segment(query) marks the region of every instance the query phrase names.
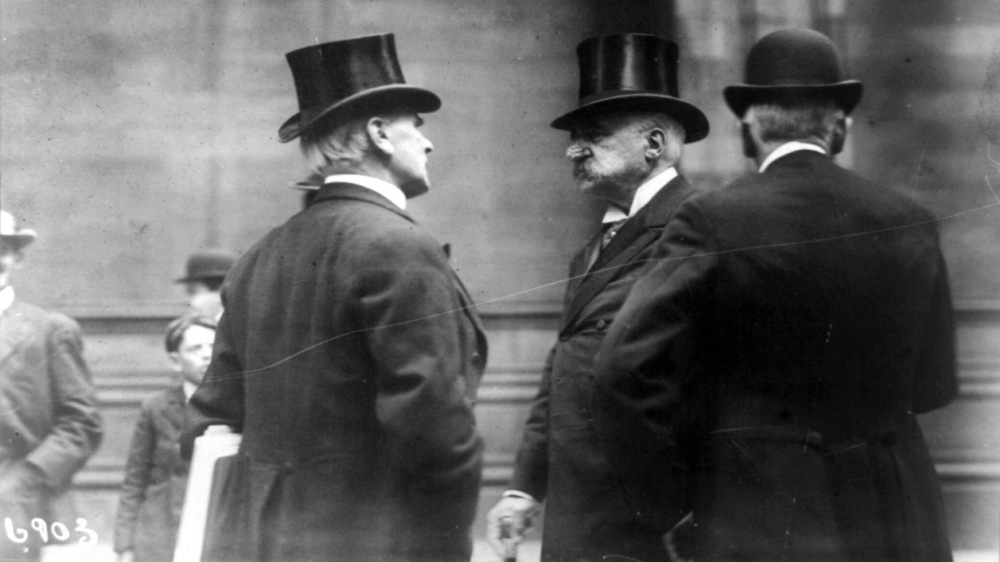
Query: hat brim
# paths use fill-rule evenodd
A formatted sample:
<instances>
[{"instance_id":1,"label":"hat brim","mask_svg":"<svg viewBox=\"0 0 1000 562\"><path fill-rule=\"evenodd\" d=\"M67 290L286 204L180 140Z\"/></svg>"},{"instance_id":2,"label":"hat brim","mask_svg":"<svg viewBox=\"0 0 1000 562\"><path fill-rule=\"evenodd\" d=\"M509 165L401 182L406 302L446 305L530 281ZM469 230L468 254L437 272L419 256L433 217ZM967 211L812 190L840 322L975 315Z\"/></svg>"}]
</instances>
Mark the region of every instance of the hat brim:
<instances>
[{"instance_id":1,"label":"hat brim","mask_svg":"<svg viewBox=\"0 0 1000 562\"><path fill-rule=\"evenodd\" d=\"M22 248L33 242L37 237L37 233L31 229L20 229L16 233L8 234L2 234L0 237L4 240L18 248Z\"/></svg>"},{"instance_id":2,"label":"hat brim","mask_svg":"<svg viewBox=\"0 0 1000 562\"><path fill-rule=\"evenodd\" d=\"M288 142L300 136L304 130L324 117L341 117L361 116L369 113L376 113L387 109L406 108L418 113L428 113L436 111L441 107L441 100L437 95L423 88L401 84L393 84L368 89L342 99L326 107L312 108L301 111L287 120L280 128L278 134L279 142Z\"/></svg>"},{"instance_id":3,"label":"hat brim","mask_svg":"<svg viewBox=\"0 0 1000 562\"><path fill-rule=\"evenodd\" d=\"M685 143L692 143L704 139L708 135L710 128L708 120L704 113L692 104L668 95L652 93L622 92L608 95L583 103L577 108L555 119L551 124L553 128L569 131L581 120L605 114L628 112L654 112L663 113L677 120L685 131Z\"/></svg>"},{"instance_id":4,"label":"hat brim","mask_svg":"<svg viewBox=\"0 0 1000 562\"><path fill-rule=\"evenodd\" d=\"M791 85L769 86L742 84L729 86L723 89L723 96L728 106L738 117L742 117L749 106L755 103L765 103L786 100L815 100L819 99L835 101L846 114L850 114L859 102L863 94L863 86L858 80L849 80L833 84L813 85Z\"/></svg>"}]
</instances>

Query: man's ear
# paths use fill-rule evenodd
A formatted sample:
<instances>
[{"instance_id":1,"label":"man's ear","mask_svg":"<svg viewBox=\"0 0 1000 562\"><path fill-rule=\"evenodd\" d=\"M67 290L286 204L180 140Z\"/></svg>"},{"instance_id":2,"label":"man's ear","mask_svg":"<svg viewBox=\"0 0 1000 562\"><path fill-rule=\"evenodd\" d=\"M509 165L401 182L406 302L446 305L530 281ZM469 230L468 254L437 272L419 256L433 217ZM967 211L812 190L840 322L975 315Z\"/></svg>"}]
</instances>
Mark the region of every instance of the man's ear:
<instances>
[{"instance_id":1,"label":"man's ear","mask_svg":"<svg viewBox=\"0 0 1000 562\"><path fill-rule=\"evenodd\" d=\"M838 118L831 135L829 150L831 156L838 154L842 151L846 141L847 133L852 121L850 117Z\"/></svg>"},{"instance_id":2,"label":"man's ear","mask_svg":"<svg viewBox=\"0 0 1000 562\"><path fill-rule=\"evenodd\" d=\"M655 128L647 132L646 137L647 147L644 154L647 161L654 161L660 158L666 146L666 135L662 129Z\"/></svg>"},{"instance_id":3,"label":"man's ear","mask_svg":"<svg viewBox=\"0 0 1000 562\"><path fill-rule=\"evenodd\" d=\"M385 118L379 117L372 117L367 121L366 130L370 141L373 147L387 156L394 154L395 148L387 136L386 129L388 122Z\"/></svg>"},{"instance_id":4,"label":"man's ear","mask_svg":"<svg viewBox=\"0 0 1000 562\"><path fill-rule=\"evenodd\" d=\"M755 159L758 157L759 151L751 132L750 124L741 121L741 130L740 128L743 152L744 156L751 159Z\"/></svg>"},{"instance_id":5,"label":"man's ear","mask_svg":"<svg viewBox=\"0 0 1000 562\"><path fill-rule=\"evenodd\" d=\"M181 367L179 359L179 352L169 352L168 356L172 364L172 369L175 371L180 372L182 368Z\"/></svg>"}]
</instances>

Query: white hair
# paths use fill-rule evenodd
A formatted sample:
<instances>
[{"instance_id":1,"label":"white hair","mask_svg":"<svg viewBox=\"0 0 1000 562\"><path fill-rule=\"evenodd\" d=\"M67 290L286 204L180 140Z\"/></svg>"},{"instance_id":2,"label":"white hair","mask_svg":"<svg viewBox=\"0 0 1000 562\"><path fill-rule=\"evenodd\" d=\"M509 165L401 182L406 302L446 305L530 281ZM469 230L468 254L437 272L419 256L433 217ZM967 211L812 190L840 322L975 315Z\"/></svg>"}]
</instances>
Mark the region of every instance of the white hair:
<instances>
[{"instance_id":1,"label":"white hair","mask_svg":"<svg viewBox=\"0 0 1000 562\"><path fill-rule=\"evenodd\" d=\"M797 140L808 140L817 141L828 147L838 122L845 117L845 112L833 102L815 102L790 105L768 104L755 104L750 106L745 113L742 121L749 126L751 134L758 143L783 142Z\"/></svg>"},{"instance_id":2,"label":"white hair","mask_svg":"<svg viewBox=\"0 0 1000 562\"><path fill-rule=\"evenodd\" d=\"M663 113L651 112L624 113L623 115L638 134L644 134L654 129L659 129L663 131L665 136L664 152L660 159L673 163L679 160L681 156L681 150L686 137L685 129L673 118Z\"/></svg>"},{"instance_id":3,"label":"white hair","mask_svg":"<svg viewBox=\"0 0 1000 562\"><path fill-rule=\"evenodd\" d=\"M336 173L347 173L355 171L370 152L371 146L367 130L368 118L364 118L326 127L322 122L314 125L308 134L303 134L300 140L301 151L313 173L324 176Z\"/></svg>"}]
</instances>

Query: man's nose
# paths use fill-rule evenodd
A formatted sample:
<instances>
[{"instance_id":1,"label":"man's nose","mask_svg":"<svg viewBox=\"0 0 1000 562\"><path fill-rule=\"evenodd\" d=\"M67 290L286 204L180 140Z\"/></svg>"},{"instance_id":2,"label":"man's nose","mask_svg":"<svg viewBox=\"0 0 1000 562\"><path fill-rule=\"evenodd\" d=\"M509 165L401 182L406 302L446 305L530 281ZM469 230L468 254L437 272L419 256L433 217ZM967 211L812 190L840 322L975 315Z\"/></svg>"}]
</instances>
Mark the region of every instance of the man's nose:
<instances>
[{"instance_id":1,"label":"man's nose","mask_svg":"<svg viewBox=\"0 0 1000 562\"><path fill-rule=\"evenodd\" d=\"M429 154L433 151L434 147L430 140L425 137L424 136L425 149L425 153Z\"/></svg>"}]
</instances>

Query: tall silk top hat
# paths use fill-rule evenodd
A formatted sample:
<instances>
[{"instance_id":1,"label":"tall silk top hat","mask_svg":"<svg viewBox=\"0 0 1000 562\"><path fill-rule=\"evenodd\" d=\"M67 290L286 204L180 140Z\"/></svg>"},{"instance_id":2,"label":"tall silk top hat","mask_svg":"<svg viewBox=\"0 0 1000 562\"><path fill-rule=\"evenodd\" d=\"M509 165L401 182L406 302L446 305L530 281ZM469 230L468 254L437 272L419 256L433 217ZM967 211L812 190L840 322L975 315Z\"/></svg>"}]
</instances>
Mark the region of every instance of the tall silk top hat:
<instances>
[{"instance_id":1,"label":"tall silk top hat","mask_svg":"<svg viewBox=\"0 0 1000 562\"><path fill-rule=\"evenodd\" d=\"M665 113L679 122L686 131L685 143L695 142L706 137L709 131L709 123L702 111L679 98L677 77L678 49L676 44L658 36L643 34L617 34L586 39L577 46L580 75L579 106L553 121L551 126L557 129L570 130L582 119L608 113L649 111Z\"/></svg>"},{"instance_id":2,"label":"tall silk top hat","mask_svg":"<svg viewBox=\"0 0 1000 562\"><path fill-rule=\"evenodd\" d=\"M749 106L754 103L785 102L825 100L835 101L848 115L862 98L863 86L858 80L842 80L838 54L832 42L824 35L816 31L804 29L784 29L769 34L760 39L748 52L745 69L745 83L726 87L723 92L725 100L734 113L741 117Z\"/></svg>"},{"instance_id":3,"label":"tall silk top hat","mask_svg":"<svg viewBox=\"0 0 1000 562\"><path fill-rule=\"evenodd\" d=\"M324 117L339 119L361 116L368 111L392 108L406 108L418 113L433 112L440 108L441 102L438 96L428 90L406 84L397 57L393 34L389 33L331 42L305 47L285 54L295 83L300 111L281 126L278 134L280 142L287 142L298 137L309 127Z\"/></svg>"},{"instance_id":4,"label":"tall silk top hat","mask_svg":"<svg viewBox=\"0 0 1000 562\"><path fill-rule=\"evenodd\" d=\"M37 233L31 229L18 229L15 217L10 213L6 211L0 210L0 235L4 240L18 248L21 248L33 242L37 237Z\"/></svg>"}]
</instances>

